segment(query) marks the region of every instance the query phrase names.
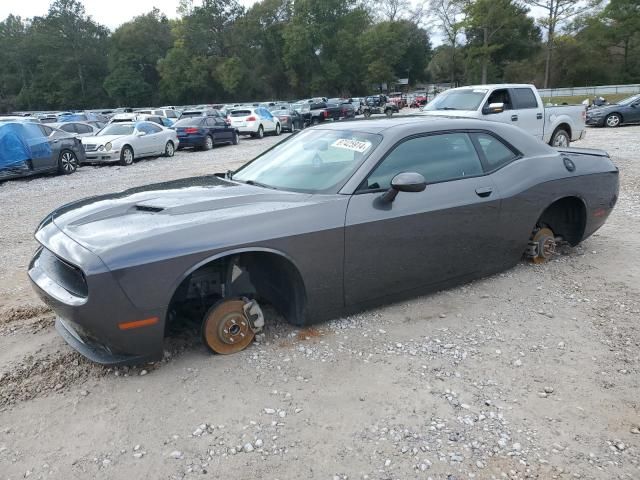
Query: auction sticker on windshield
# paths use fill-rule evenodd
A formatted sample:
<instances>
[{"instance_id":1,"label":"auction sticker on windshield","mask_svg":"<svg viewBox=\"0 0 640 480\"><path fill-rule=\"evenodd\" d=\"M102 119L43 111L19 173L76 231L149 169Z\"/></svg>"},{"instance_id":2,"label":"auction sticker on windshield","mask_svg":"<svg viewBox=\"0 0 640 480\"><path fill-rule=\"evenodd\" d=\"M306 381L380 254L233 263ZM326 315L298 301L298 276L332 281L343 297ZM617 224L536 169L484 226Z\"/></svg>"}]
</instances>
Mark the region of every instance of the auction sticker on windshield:
<instances>
[{"instance_id":1,"label":"auction sticker on windshield","mask_svg":"<svg viewBox=\"0 0 640 480\"><path fill-rule=\"evenodd\" d=\"M332 147L341 148L353 151L360 153L363 153L371 147L371 142L367 141L362 141L351 139L346 139L342 138L337 140L331 145Z\"/></svg>"}]
</instances>

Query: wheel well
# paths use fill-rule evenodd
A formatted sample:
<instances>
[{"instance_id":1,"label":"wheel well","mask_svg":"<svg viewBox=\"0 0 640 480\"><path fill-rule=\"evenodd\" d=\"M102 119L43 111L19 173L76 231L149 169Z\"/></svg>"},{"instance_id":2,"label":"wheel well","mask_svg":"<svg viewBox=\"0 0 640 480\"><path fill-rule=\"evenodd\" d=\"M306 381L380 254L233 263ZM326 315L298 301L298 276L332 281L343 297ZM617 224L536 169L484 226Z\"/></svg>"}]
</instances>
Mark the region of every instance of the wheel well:
<instances>
[{"instance_id":1,"label":"wheel well","mask_svg":"<svg viewBox=\"0 0 640 480\"><path fill-rule=\"evenodd\" d=\"M306 302L306 293L302 278L294 264L283 256L276 253L256 251L234 254L213 260L197 268L182 281L173 294L168 310L167 325L181 319L190 319L200 322L208 309L222 298L245 297L257 299L259 303L269 303L292 324L301 325L303 321Z\"/></svg>"},{"instance_id":2,"label":"wheel well","mask_svg":"<svg viewBox=\"0 0 640 480\"><path fill-rule=\"evenodd\" d=\"M571 140L572 136L572 132L571 128L568 124L564 123L558 125L554 131L552 138L558 131L559 130L563 130L567 132L569 136L569 140Z\"/></svg>"},{"instance_id":3,"label":"wheel well","mask_svg":"<svg viewBox=\"0 0 640 480\"><path fill-rule=\"evenodd\" d=\"M573 246L577 245L582 239L586 224L586 208L584 203L579 197L566 197L556 201L546 208L540 217L537 223L537 227L547 226L553 231L556 236L560 236Z\"/></svg>"},{"instance_id":4,"label":"wheel well","mask_svg":"<svg viewBox=\"0 0 640 480\"><path fill-rule=\"evenodd\" d=\"M134 148L130 145L129 144L125 144L125 146L124 144L121 151L125 149L125 148L129 148L132 152L134 155L135 157L135 152Z\"/></svg>"}]
</instances>

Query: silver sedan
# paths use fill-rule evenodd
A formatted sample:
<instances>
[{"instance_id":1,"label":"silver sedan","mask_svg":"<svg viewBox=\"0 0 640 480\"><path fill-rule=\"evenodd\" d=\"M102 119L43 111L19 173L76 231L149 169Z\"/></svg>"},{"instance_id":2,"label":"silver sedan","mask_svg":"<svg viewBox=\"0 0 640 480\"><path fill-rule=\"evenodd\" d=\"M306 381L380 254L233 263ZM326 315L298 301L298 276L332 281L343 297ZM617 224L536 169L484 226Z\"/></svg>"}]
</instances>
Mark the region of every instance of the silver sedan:
<instances>
[{"instance_id":1,"label":"silver sedan","mask_svg":"<svg viewBox=\"0 0 640 480\"><path fill-rule=\"evenodd\" d=\"M122 122L108 125L95 136L81 138L85 149L87 163L102 163L119 162L123 165L131 165L135 159L148 156L164 155L169 157L173 156L179 144L179 140L175 131L160 126L151 122Z\"/></svg>"}]
</instances>

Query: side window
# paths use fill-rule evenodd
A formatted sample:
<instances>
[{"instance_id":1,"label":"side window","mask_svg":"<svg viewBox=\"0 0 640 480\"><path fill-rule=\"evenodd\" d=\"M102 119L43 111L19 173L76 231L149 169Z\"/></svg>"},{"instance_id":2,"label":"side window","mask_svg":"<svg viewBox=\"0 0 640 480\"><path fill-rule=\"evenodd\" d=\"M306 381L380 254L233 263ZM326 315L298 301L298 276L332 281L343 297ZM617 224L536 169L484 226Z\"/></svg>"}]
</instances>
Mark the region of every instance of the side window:
<instances>
[{"instance_id":1,"label":"side window","mask_svg":"<svg viewBox=\"0 0 640 480\"><path fill-rule=\"evenodd\" d=\"M69 133L76 133L75 124L69 123L67 123L60 126L60 130L62 130Z\"/></svg>"},{"instance_id":2,"label":"side window","mask_svg":"<svg viewBox=\"0 0 640 480\"><path fill-rule=\"evenodd\" d=\"M210 117L206 118L206 126L208 126L212 127L216 126L216 118L214 117Z\"/></svg>"},{"instance_id":3,"label":"side window","mask_svg":"<svg viewBox=\"0 0 640 480\"><path fill-rule=\"evenodd\" d=\"M150 134L154 134L162 132L162 128L155 124L151 123L147 125L147 133Z\"/></svg>"},{"instance_id":4,"label":"side window","mask_svg":"<svg viewBox=\"0 0 640 480\"><path fill-rule=\"evenodd\" d=\"M75 124L77 132L81 134L91 133L94 131L93 130L90 126L81 124Z\"/></svg>"},{"instance_id":5,"label":"side window","mask_svg":"<svg viewBox=\"0 0 640 480\"><path fill-rule=\"evenodd\" d=\"M409 139L397 146L369 176L365 189L388 189L392 180L397 174L405 172L416 172L423 175L427 183L435 183L473 176L481 175L483 171L481 162L470 138L466 133L450 133L426 136Z\"/></svg>"},{"instance_id":6,"label":"side window","mask_svg":"<svg viewBox=\"0 0 640 480\"><path fill-rule=\"evenodd\" d=\"M515 103L516 108L521 109L533 109L538 108L538 102L536 97L531 88L513 88L513 95Z\"/></svg>"},{"instance_id":7,"label":"side window","mask_svg":"<svg viewBox=\"0 0 640 480\"><path fill-rule=\"evenodd\" d=\"M53 131L54 130L50 127L42 125L38 125L44 136L48 137L49 136L50 136Z\"/></svg>"},{"instance_id":8,"label":"side window","mask_svg":"<svg viewBox=\"0 0 640 480\"><path fill-rule=\"evenodd\" d=\"M136 128L137 128L138 131L148 134L152 133L152 131L150 129L150 124L146 123L139 123Z\"/></svg>"},{"instance_id":9,"label":"side window","mask_svg":"<svg viewBox=\"0 0 640 480\"><path fill-rule=\"evenodd\" d=\"M490 135L482 133L475 133L473 134L482 151L486 160L489 171L495 170L517 158L517 155L501 141Z\"/></svg>"},{"instance_id":10,"label":"side window","mask_svg":"<svg viewBox=\"0 0 640 480\"><path fill-rule=\"evenodd\" d=\"M510 110L514 108L512 104L510 95L508 89L499 89L492 92L489 97L486 103L487 108L491 103L504 103L504 110Z\"/></svg>"},{"instance_id":11,"label":"side window","mask_svg":"<svg viewBox=\"0 0 640 480\"><path fill-rule=\"evenodd\" d=\"M218 126L226 127L227 126L225 121L221 118L215 118L215 124Z\"/></svg>"}]
</instances>

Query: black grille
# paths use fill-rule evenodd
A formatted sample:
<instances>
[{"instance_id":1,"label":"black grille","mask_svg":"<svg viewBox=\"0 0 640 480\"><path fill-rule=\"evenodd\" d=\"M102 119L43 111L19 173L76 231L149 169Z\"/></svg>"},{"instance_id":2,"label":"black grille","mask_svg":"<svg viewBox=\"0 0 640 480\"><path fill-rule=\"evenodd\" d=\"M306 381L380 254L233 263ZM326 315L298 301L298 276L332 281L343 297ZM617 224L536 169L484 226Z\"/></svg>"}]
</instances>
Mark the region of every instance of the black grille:
<instances>
[{"instance_id":1,"label":"black grille","mask_svg":"<svg viewBox=\"0 0 640 480\"><path fill-rule=\"evenodd\" d=\"M66 262L55 255L47 249L43 248L35 260L35 265L44 271L47 276L70 293L78 297L86 298L88 295L88 290L85 277L82 271L78 268Z\"/></svg>"}]
</instances>

